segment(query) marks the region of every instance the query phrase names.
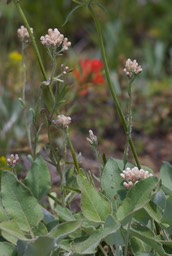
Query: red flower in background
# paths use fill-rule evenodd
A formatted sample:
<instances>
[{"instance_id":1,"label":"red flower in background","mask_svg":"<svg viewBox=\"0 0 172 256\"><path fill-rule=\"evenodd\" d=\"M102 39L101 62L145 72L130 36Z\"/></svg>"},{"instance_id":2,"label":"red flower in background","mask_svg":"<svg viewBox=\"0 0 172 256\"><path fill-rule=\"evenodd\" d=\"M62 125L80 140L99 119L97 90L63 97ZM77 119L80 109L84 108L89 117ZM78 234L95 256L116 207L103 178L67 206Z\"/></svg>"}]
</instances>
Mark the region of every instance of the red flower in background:
<instances>
[{"instance_id":1,"label":"red flower in background","mask_svg":"<svg viewBox=\"0 0 172 256\"><path fill-rule=\"evenodd\" d=\"M79 65L80 63L80 71L76 70L74 71L74 75L79 84L79 94L82 96L84 96L88 94L89 88L92 85L100 85L104 84L105 81L103 75L102 76L103 63L99 60L95 59L91 60L88 59L84 60L80 60Z\"/></svg>"}]
</instances>

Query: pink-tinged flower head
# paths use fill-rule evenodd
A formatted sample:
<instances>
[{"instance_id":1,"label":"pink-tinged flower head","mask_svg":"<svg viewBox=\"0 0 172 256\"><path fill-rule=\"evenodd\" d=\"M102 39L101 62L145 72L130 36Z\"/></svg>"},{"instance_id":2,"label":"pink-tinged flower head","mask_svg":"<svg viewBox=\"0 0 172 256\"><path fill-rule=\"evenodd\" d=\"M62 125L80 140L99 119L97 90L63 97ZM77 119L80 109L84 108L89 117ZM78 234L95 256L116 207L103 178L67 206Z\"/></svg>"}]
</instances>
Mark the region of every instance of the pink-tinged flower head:
<instances>
[{"instance_id":1,"label":"pink-tinged flower head","mask_svg":"<svg viewBox=\"0 0 172 256\"><path fill-rule=\"evenodd\" d=\"M22 25L17 31L18 36L21 41L21 42L28 43L29 43L30 39L30 36L28 32L27 28L26 28ZM33 34L33 30L31 27L30 29Z\"/></svg>"},{"instance_id":2,"label":"pink-tinged flower head","mask_svg":"<svg viewBox=\"0 0 172 256\"><path fill-rule=\"evenodd\" d=\"M46 36L41 36L40 40L43 45L47 47L53 48L57 48L61 46L62 47L61 51L67 51L70 46L71 46L71 42L69 42L67 38L62 34L61 34L57 28L53 29L49 28L51 29L48 29L48 34L44 35Z\"/></svg>"},{"instance_id":3,"label":"pink-tinged flower head","mask_svg":"<svg viewBox=\"0 0 172 256\"><path fill-rule=\"evenodd\" d=\"M59 127L64 128L68 128L68 127L71 122L71 117L68 117L62 114L60 115L58 115L56 120L52 120L52 124L57 125Z\"/></svg>"},{"instance_id":4,"label":"pink-tinged flower head","mask_svg":"<svg viewBox=\"0 0 172 256\"><path fill-rule=\"evenodd\" d=\"M14 167L15 167L19 160L19 158L18 154L14 154L16 155L12 154L7 158L7 162L9 166Z\"/></svg>"},{"instance_id":5,"label":"pink-tinged flower head","mask_svg":"<svg viewBox=\"0 0 172 256\"><path fill-rule=\"evenodd\" d=\"M131 79L133 76L137 75L142 72L142 68L141 67L137 62L138 61L134 60L133 61L130 59L129 58L126 62L124 70L125 74Z\"/></svg>"},{"instance_id":6,"label":"pink-tinged flower head","mask_svg":"<svg viewBox=\"0 0 172 256\"><path fill-rule=\"evenodd\" d=\"M126 189L130 189L132 187L139 181L147 178L153 176L151 172L150 174L149 172L142 169L139 169L136 167L132 168L126 168L125 170L121 171L123 172L119 175L125 180L123 184Z\"/></svg>"}]
</instances>

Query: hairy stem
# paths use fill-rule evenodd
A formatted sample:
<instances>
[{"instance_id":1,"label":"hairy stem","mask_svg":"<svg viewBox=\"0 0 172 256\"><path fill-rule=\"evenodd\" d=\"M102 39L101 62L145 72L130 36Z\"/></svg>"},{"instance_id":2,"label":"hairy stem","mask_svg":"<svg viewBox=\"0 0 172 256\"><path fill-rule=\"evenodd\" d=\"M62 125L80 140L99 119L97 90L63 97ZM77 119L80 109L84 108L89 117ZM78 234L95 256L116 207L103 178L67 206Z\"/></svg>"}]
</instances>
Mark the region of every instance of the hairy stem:
<instances>
[{"instance_id":1,"label":"hairy stem","mask_svg":"<svg viewBox=\"0 0 172 256\"><path fill-rule=\"evenodd\" d=\"M22 99L24 105L25 105L25 101L26 87L26 70L25 55L25 43L22 43L22 66L23 80L23 84Z\"/></svg>"},{"instance_id":2,"label":"hairy stem","mask_svg":"<svg viewBox=\"0 0 172 256\"><path fill-rule=\"evenodd\" d=\"M69 146L72 156L74 163L77 173L81 172L79 170L79 166L76 156L76 154L71 141L70 138L68 128L66 128L66 134Z\"/></svg>"},{"instance_id":3,"label":"hairy stem","mask_svg":"<svg viewBox=\"0 0 172 256\"><path fill-rule=\"evenodd\" d=\"M102 174L101 164L100 161L98 148L97 145L93 147L94 149L95 154L97 163L98 163L98 167L100 178Z\"/></svg>"},{"instance_id":4,"label":"hairy stem","mask_svg":"<svg viewBox=\"0 0 172 256\"><path fill-rule=\"evenodd\" d=\"M132 139L132 82L133 82L135 77L131 79L128 86L128 97L129 95L128 105L127 122L127 140L124 152L124 170L128 161L129 147L129 141L131 137Z\"/></svg>"}]
</instances>

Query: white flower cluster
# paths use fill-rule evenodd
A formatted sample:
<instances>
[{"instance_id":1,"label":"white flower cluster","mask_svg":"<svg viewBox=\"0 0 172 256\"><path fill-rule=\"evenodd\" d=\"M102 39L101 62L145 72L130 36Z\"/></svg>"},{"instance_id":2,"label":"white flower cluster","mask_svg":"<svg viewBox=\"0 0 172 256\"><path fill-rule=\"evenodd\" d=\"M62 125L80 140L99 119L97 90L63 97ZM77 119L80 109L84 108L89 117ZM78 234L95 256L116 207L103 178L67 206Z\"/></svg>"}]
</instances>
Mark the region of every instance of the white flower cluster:
<instances>
[{"instance_id":1,"label":"white flower cluster","mask_svg":"<svg viewBox=\"0 0 172 256\"><path fill-rule=\"evenodd\" d=\"M7 162L9 166L14 167L16 165L19 160L19 158L18 154L14 154L16 155L12 154L7 158Z\"/></svg>"},{"instance_id":2,"label":"white flower cluster","mask_svg":"<svg viewBox=\"0 0 172 256\"><path fill-rule=\"evenodd\" d=\"M89 137L86 138L88 142L92 145L96 145L98 142L96 134L95 136L92 130L89 130Z\"/></svg>"},{"instance_id":3,"label":"white flower cluster","mask_svg":"<svg viewBox=\"0 0 172 256\"><path fill-rule=\"evenodd\" d=\"M125 74L130 78L134 77L133 76L138 74L142 72L142 67L138 64L136 60L133 60L133 61L130 59L129 58L126 62L124 70Z\"/></svg>"},{"instance_id":4,"label":"white flower cluster","mask_svg":"<svg viewBox=\"0 0 172 256\"><path fill-rule=\"evenodd\" d=\"M62 128L67 128L71 122L71 117L68 117L62 114L60 115L58 115L56 120L52 120L52 124L56 125Z\"/></svg>"},{"instance_id":5,"label":"white flower cluster","mask_svg":"<svg viewBox=\"0 0 172 256\"><path fill-rule=\"evenodd\" d=\"M147 178L153 176L151 172L150 174L149 172L142 169L139 170L137 167L133 167L135 168L130 169L132 168L126 168L126 169L122 171L121 176L125 181L123 184L126 189L129 189L139 181Z\"/></svg>"},{"instance_id":6,"label":"white flower cluster","mask_svg":"<svg viewBox=\"0 0 172 256\"><path fill-rule=\"evenodd\" d=\"M21 42L28 43L29 43L30 39L30 36L28 32L27 28L26 28L22 25L17 31L18 36L21 41ZM33 33L33 29L31 28L30 28L32 33Z\"/></svg>"},{"instance_id":7,"label":"white flower cluster","mask_svg":"<svg viewBox=\"0 0 172 256\"><path fill-rule=\"evenodd\" d=\"M65 38L63 34L62 35L56 27L54 30L50 28L49 30L48 28L48 34L44 35L46 36L41 36L40 40L43 45L47 47L58 47L62 45L62 50L60 51L67 51L70 46L71 46L71 42L68 41L68 38Z\"/></svg>"}]
</instances>

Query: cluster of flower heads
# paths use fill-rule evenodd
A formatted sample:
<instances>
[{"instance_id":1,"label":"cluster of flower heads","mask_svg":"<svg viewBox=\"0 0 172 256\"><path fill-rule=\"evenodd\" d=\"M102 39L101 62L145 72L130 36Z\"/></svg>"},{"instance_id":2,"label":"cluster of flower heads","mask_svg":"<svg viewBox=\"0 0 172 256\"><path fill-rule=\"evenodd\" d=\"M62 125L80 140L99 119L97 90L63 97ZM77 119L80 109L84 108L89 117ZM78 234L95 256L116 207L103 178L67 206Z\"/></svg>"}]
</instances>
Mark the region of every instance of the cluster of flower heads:
<instances>
[{"instance_id":1,"label":"cluster of flower heads","mask_svg":"<svg viewBox=\"0 0 172 256\"><path fill-rule=\"evenodd\" d=\"M26 28L22 25L17 31L18 36L21 41L21 42L25 43L29 43L30 39L30 36L28 31L27 28ZM33 34L33 30L31 27L30 29Z\"/></svg>"},{"instance_id":2,"label":"cluster of flower heads","mask_svg":"<svg viewBox=\"0 0 172 256\"><path fill-rule=\"evenodd\" d=\"M68 117L62 114L60 115L58 115L56 120L52 120L52 124L57 126L61 128L68 128L68 127L71 122L71 117Z\"/></svg>"},{"instance_id":3,"label":"cluster of flower heads","mask_svg":"<svg viewBox=\"0 0 172 256\"><path fill-rule=\"evenodd\" d=\"M126 62L124 70L125 73L128 77L129 78L131 79L132 77L142 72L142 67L138 64L136 60L133 60L133 61L130 59L129 58Z\"/></svg>"},{"instance_id":4,"label":"cluster of flower heads","mask_svg":"<svg viewBox=\"0 0 172 256\"><path fill-rule=\"evenodd\" d=\"M103 76L102 73L103 68L103 64L100 60L96 59L90 60L91 59L87 59L83 60L80 60L79 62L80 70L75 70L74 72L74 76L78 83L79 87L79 94L82 96L84 96L88 94L89 90L91 85L100 85L104 84L105 81Z\"/></svg>"},{"instance_id":5,"label":"cluster of flower heads","mask_svg":"<svg viewBox=\"0 0 172 256\"><path fill-rule=\"evenodd\" d=\"M48 28L48 34L44 35L46 36L41 36L40 40L43 45L50 48L56 48L62 46L61 52L62 51L67 51L70 46L71 46L71 42L67 40L69 39L65 37L64 36L64 35L60 33L58 29L56 27L54 30L50 28L49 30Z\"/></svg>"},{"instance_id":6,"label":"cluster of flower heads","mask_svg":"<svg viewBox=\"0 0 172 256\"><path fill-rule=\"evenodd\" d=\"M14 154L16 155L12 154L7 158L7 162L9 166L14 167L15 167L19 160L19 158L18 154Z\"/></svg>"},{"instance_id":7,"label":"cluster of flower heads","mask_svg":"<svg viewBox=\"0 0 172 256\"><path fill-rule=\"evenodd\" d=\"M63 46L62 47L61 51L63 52L69 50L67 49L71 46L71 42L67 40L69 39L65 37L64 36L64 35L60 33L58 29L57 28L53 29L49 28L51 29L48 29L48 34L44 35L46 36L41 36L40 40L43 45L50 48L58 48L59 46ZM30 36L28 30L22 25L17 31L18 36L21 41L25 43L29 43L30 39ZM31 27L30 29L33 34L33 30Z\"/></svg>"},{"instance_id":8,"label":"cluster of flower heads","mask_svg":"<svg viewBox=\"0 0 172 256\"><path fill-rule=\"evenodd\" d=\"M96 134L95 136L92 130L89 130L89 137L86 138L88 142L92 145L97 145L98 142Z\"/></svg>"},{"instance_id":9,"label":"cluster of flower heads","mask_svg":"<svg viewBox=\"0 0 172 256\"><path fill-rule=\"evenodd\" d=\"M126 168L126 169L122 171L121 176L125 181L123 184L126 189L130 189L132 187L139 181L147 178L153 176L153 174L148 172L149 171L142 170L144 169L139 169L136 167L132 168Z\"/></svg>"}]
</instances>

